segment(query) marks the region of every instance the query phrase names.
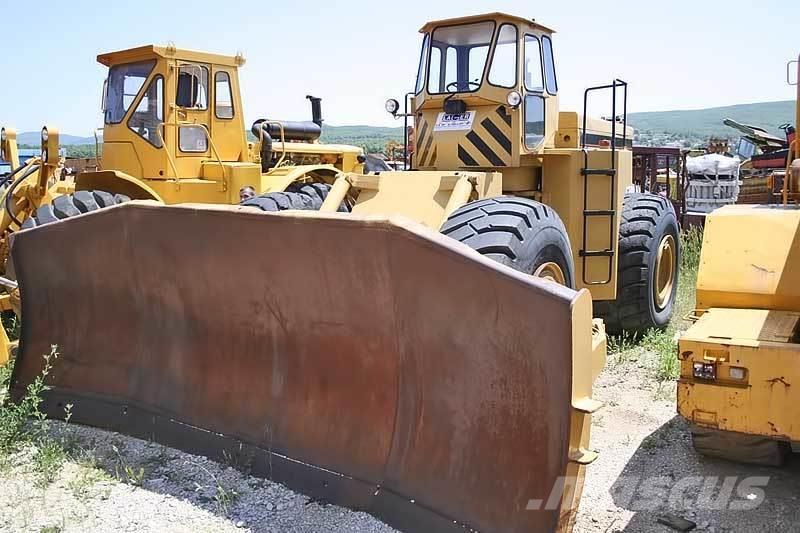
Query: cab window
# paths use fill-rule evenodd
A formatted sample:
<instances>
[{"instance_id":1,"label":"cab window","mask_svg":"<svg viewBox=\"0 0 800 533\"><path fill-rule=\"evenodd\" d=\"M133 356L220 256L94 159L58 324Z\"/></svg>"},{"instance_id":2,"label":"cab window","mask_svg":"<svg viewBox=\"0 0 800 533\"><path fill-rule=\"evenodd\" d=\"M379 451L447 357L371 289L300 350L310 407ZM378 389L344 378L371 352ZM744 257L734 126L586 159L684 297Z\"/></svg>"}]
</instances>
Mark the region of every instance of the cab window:
<instances>
[{"instance_id":1,"label":"cab window","mask_svg":"<svg viewBox=\"0 0 800 533\"><path fill-rule=\"evenodd\" d=\"M219 119L232 119L234 116L234 112L230 76L227 72L217 72L215 75L215 116Z\"/></svg>"},{"instance_id":2,"label":"cab window","mask_svg":"<svg viewBox=\"0 0 800 533\"><path fill-rule=\"evenodd\" d=\"M424 79L427 56L428 49L430 41L430 34L425 34L423 42L422 47L419 65L417 75L417 79L415 89L415 94L420 93L424 86Z\"/></svg>"},{"instance_id":3,"label":"cab window","mask_svg":"<svg viewBox=\"0 0 800 533\"><path fill-rule=\"evenodd\" d=\"M525 40L524 44L525 52L525 88L529 91L542 92L544 88L542 65L542 60L540 44L538 38L532 35L525 35Z\"/></svg>"},{"instance_id":4,"label":"cab window","mask_svg":"<svg viewBox=\"0 0 800 533\"><path fill-rule=\"evenodd\" d=\"M162 142L161 135L159 131L160 126L163 122L163 110L164 106L163 97L163 77L159 75L152 80L143 94L137 106L128 121L128 127L154 146L158 148L162 148Z\"/></svg>"},{"instance_id":5,"label":"cab window","mask_svg":"<svg viewBox=\"0 0 800 533\"><path fill-rule=\"evenodd\" d=\"M142 88L146 80L155 66L155 60L117 65L110 68L106 87L106 92L104 104L104 124L117 124L121 122Z\"/></svg>"},{"instance_id":6,"label":"cab window","mask_svg":"<svg viewBox=\"0 0 800 533\"><path fill-rule=\"evenodd\" d=\"M184 125L179 127L179 148L182 152L197 153L202 153L208 151L208 140L205 127L197 125Z\"/></svg>"},{"instance_id":7,"label":"cab window","mask_svg":"<svg viewBox=\"0 0 800 533\"><path fill-rule=\"evenodd\" d=\"M176 104L178 107L202 110L208 109L208 68L204 66L193 64L184 64L179 66L176 100Z\"/></svg>"},{"instance_id":8,"label":"cab window","mask_svg":"<svg viewBox=\"0 0 800 533\"><path fill-rule=\"evenodd\" d=\"M492 85L508 88L512 88L516 86L517 73L517 30L515 26L510 24L504 24L500 27L488 79Z\"/></svg>"},{"instance_id":9,"label":"cab window","mask_svg":"<svg viewBox=\"0 0 800 533\"><path fill-rule=\"evenodd\" d=\"M558 90L556 77L551 39L547 36L542 36L542 46L544 54L545 79L546 83L547 92L552 95L556 95Z\"/></svg>"},{"instance_id":10,"label":"cab window","mask_svg":"<svg viewBox=\"0 0 800 533\"><path fill-rule=\"evenodd\" d=\"M480 88L494 31L494 23L488 21L458 26L440 27L434 30L431 40L431 59L428 74L428 91L433 94L461 92L474 92ZM434 50L439 51L434 58Z\"/></svg>"}]
</instances>

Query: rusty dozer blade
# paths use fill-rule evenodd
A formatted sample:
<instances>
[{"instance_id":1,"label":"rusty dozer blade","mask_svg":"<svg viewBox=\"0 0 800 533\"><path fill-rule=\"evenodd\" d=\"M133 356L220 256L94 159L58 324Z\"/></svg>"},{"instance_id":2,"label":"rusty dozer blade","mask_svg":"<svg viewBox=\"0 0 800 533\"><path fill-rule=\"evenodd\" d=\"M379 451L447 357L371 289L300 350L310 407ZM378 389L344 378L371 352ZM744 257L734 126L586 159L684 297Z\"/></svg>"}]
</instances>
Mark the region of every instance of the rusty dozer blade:
<instances>
[{"instance_id":1,"label":"rusty dozer blade","mask_svg":"<svg viewBox=\"0 0 800 533\"><path fill-rule=\"evenodd\" d=\"M60 355L50 376L53 387L43 404L51 416L63 416L65 403L72 403L72 421L109 429L218 459L227 456L257 475L273 479L315 498L368 512L406 531L456 531L523 532L569 529L579 496L586 453L591 385L591 296L517 273L419 225L400 219L300 213L271 214L227 206L165 206L133 202L16 234L12 255L22 295L22 345L13 374L14 392L17 397L42 368L42 356L57 344ZM570 488L552 504L552 492L565 475L578 481Z\"/></svg>"}]
</instances>

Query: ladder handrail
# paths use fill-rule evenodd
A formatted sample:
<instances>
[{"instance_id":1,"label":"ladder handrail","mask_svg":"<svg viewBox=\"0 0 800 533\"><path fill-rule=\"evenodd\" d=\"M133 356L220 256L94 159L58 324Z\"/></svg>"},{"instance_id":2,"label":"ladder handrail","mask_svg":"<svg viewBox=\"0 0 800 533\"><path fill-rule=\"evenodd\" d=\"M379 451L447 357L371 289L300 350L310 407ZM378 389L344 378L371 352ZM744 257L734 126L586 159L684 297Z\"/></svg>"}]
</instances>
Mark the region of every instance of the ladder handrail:
<instances>
[{"instance_id":1,"label":"ladder handrail","mask_svg":"<svg viewBox=\"0 0 800 533\"><path fill-rule=\"evenodd\" d=\"M584 157L583 232L580 253L583 263L583 282L588 285L607 284L613 279L613 265L616 212L616 176L617 172L616 163L617 139L616 131L617 117L617 88L621 87L623 91L623 108L622 121L623 125L622 144L622 150L627 146L627 82L617 78L609 84L590 87L585 90L582 122L581 147ZM611 88L612 96L612 118L610 152L611 164L609 169L589 169L589 154L586 146L588 97L590 92L597 91ZM610 181L610 210L588 210L588 185L589 176L598 173L608 174ZM609 248L605 250L587 250L588 216L609 216ZM587 281L586 276L586 267L587 257L604 256L608 258L608 271L606 279L602 281ZM593 174L592 170L600 171Z\"/></svg>"}]
</instances>

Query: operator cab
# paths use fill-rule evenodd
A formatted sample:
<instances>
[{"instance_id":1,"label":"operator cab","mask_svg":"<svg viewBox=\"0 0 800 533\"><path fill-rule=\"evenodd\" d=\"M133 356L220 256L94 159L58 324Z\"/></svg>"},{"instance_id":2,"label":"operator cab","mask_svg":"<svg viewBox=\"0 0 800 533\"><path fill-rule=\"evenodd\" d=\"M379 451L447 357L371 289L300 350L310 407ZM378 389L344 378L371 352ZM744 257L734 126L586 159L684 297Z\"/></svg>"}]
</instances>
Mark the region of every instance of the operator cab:
<instances>
[{"instance_id":1,"label":"operator cab","mask_svg":"<svg viewBox=\"0 0 800 533\"><path fill-rule=\"evenodd\" d=\"M416 141L415 168L474 167L492 168L519 165L521 156L538 152L545 147L554 147L554 136L558 123L558 92L553 53L552 30L531 20L500 13L429 22L420 31L424 35L411 108L419 137ZM400 107L389 101L386 110ZM430 133L440 134L435 140ZM456 132L463 132L461 140Z\"/></svg>"},{"instance_id":2,"label":"operator cab","mask_svg":"<svg viewBox=\"0 0 800 533\"><path fill-rule=\"evenodd\" d=\"M162 179L203 176L205 162L239 162L247 160L247 152L242 109L238 91L238 67L245 63L243 56L225 56L179 49L174 47L145 46L99 55L97 61L109 68L103 92L103 163L106 168L119 169L137 178Z\"/></svg>"}]
</instances>

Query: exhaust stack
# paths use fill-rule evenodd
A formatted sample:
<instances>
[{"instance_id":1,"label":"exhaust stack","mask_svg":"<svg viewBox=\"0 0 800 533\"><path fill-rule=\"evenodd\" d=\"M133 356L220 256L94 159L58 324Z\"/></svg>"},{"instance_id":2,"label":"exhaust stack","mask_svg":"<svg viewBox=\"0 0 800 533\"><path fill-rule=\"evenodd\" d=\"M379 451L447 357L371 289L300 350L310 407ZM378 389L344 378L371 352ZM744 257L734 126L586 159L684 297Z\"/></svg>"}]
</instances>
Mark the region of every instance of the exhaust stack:
<instances>
[{"instance_id":1,"label":"exhaust stack","mask_svg":"<svg viewBox=\"0 0 800 533\"><path fill-rule=\"evenodd\" d=\"M321 109L321 98L312 96L313 95L307 95L306 98L311 101L312 115L312 122L317 124L321 129L323 121Z\"/></svg>"}]
</instances>

